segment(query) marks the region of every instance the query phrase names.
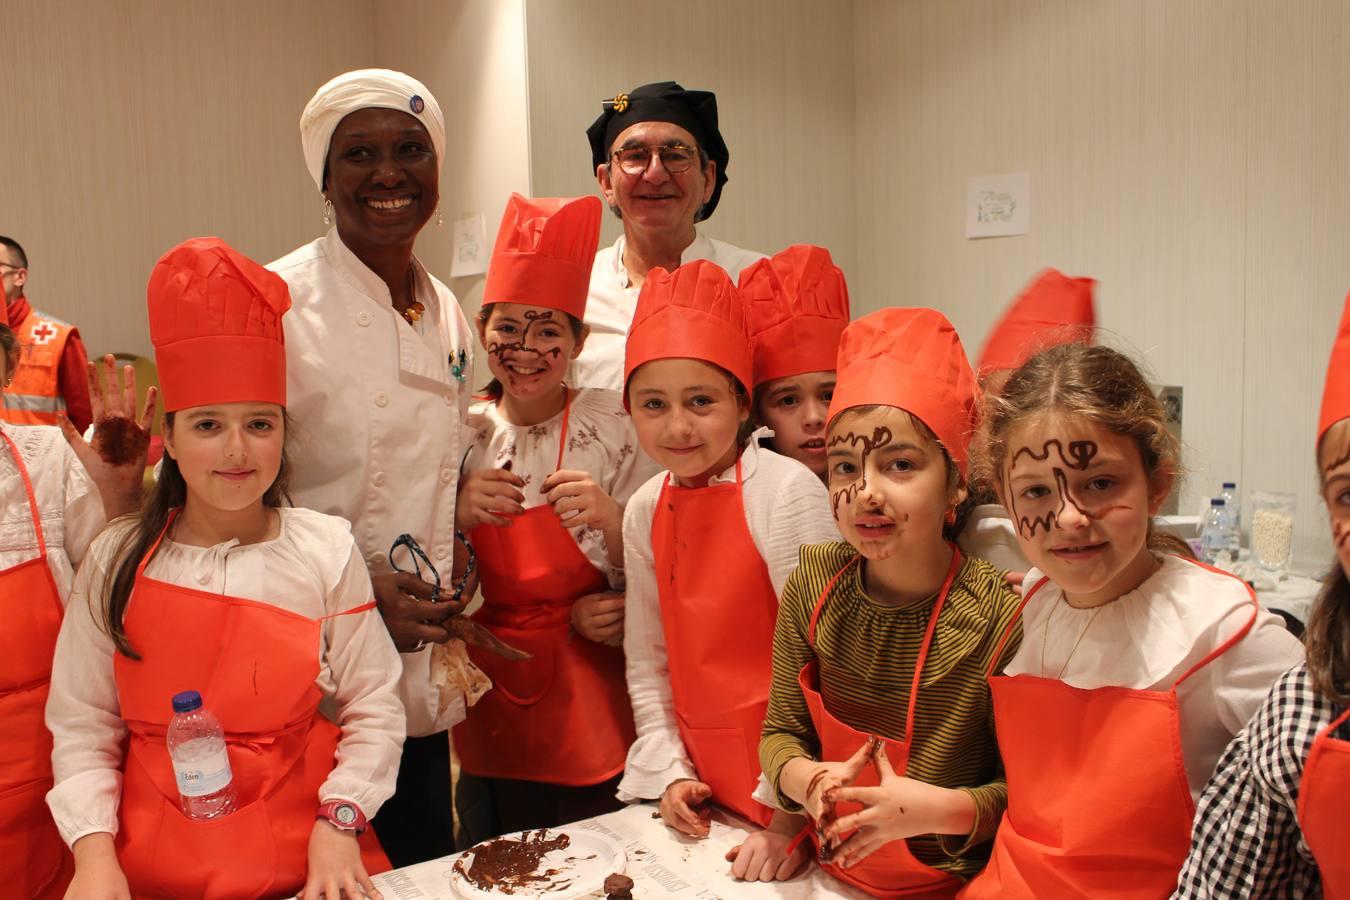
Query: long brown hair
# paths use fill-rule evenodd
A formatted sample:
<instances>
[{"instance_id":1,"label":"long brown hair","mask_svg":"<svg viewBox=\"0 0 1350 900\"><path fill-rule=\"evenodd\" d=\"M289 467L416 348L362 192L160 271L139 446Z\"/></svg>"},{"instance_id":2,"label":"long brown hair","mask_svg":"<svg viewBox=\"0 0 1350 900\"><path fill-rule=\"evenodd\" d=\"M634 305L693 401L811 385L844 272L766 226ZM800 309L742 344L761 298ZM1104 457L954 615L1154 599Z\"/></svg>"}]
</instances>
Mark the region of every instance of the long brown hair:
<instances>
[{"instance_id":1,"label":"long brown hair","mask_svg":"<svg viewBox=\"0 0 1350 900\"><path fill-rule=\"evenodd\" d=\"M156 483L140 512L128 514L116 521L126 524L125 532L115 550L107 575L103 593L106 599L100 619L107 634L111 637L118 652L131 659L140 659L125 633L123 620L134 586L137 568L166 528L172 511L183 506L187 498L187 486L176 461L166 453L162 458ZM291 506L289 493L290 471L287 454L284 448L277 476L262 498L265 507ZM164 416L164 431L172 431L175 414L167 411ZM290 421L283 411L283 427L288 436L290 431Z\"/></svg>"},{"instance_id":2,"label":"long brown hair","mask_svg":"<svg viewBox=\"0 0 1350 900\"><path fill-rule=\"evenodd\" d=\"M1001 391L986 398L983 426L974 452L974 481L990 484L1003 494L1003 472L1008 453L1007 436L1013 427L1047 414L1058 413L1081 417L1113 433L1131 439L1138 448L1151 487L1178 480L1181 474L1180 447L1174 435L1168 430L1165 409L1139 369L1128 357L1112 348L1071 343L1050 348L1032 357L1012 374ZM1150 521L1147 543L1150 550L1195 558L1191 549L1183 540L1154 530Z\"/></svg>"},{"instance_id":3,"label":"long brown hair","mask_svg":"<svg viewBox=\"0 0 1350 900\"><path fill-rule=\"evenodd\" d=\"M1314 690L1337 703L1350 703L1350 581L1338 560L1327 575L1306 626L1304 637L1306 648L1306 663ZM1324 489L1326 477L1340 463L1332 463L1324 470L1322 460L1327 457L1339 458L1350 448L1350 420L1342 419L1327 429L1318 445L1318 470L1323 473ZM1331 510L1332 498L1327 498L1327 505Z\"/></svg>"}]
</instances>

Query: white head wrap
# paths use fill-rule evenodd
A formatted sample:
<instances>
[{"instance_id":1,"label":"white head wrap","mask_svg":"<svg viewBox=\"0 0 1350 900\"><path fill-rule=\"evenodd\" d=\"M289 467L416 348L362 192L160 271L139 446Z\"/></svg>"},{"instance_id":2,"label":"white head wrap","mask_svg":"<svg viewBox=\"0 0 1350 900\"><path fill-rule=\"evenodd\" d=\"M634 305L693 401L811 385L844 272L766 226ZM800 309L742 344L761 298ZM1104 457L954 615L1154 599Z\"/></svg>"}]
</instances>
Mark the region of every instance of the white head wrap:
<instances>
[{"instance_id":1,"label":"white head wrap","mask_svg":"<svg viewBox=\"0 0 1350 900\"><path fill-rule=\"evenodd\" d=\"M445 129L441 110L435 98L421 82L403 73L386 69L361 69L341 74L320 87L306 106L300 118L300 131L306 165L317 186L322 191L325 162L332 134L341 120L350 113L365 108L388 108L407 113L418 119L429 133L439 166L444 155Z\"/></svg>"}]
</instances>

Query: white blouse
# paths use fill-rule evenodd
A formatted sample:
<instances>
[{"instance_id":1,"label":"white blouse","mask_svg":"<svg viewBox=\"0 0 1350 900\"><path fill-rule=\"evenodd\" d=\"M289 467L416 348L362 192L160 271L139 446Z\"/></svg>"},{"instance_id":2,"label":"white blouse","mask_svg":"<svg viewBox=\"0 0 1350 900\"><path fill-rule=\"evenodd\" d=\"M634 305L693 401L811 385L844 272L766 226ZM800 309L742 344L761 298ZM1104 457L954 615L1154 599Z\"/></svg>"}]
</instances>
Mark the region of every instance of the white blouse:
<instances>
[{"instance_id":1,"label":"white blouse","mask_svg":"<svg viewBox=\"0 0 1350 900\"><path fill-rule=\"evenodd\" d=\"M624 530L627 589L624 644L627 663L626 672L637 737L628 754L624 774L618 788L618 798L625 802L657 798L674 779L698 777L678 731L668 673L668 660L657 586L651 532L656 505L667 473L661 472L643 485L630 500L625 512ZM796 568L801 545L840 540L825 486L805 465L761 447L755 434L742 454L742 497L750 535L766 565L776 594L780 595L791 572ZM736 481L735 464L710 480L710 485Z\"/></svg>"},{"instance_id":2,"label":"white blouse","mask_svg":"<svg viewBox=\"0 0 1350 900\"><path fill-rule=\"evenodd\" d=\"M561 468L588 472L616 503L624 507L637 488L659 471L657 466L639 447L633 424L616 390L584 389L573 392L568 420L568 433ZM463 467L463 474L486 468L499 468L511 461L511 471L527 482L522 490L526 509L547 503L540 489L544 480L557 469L563 412L537 425L519 426L506 420L495 402L482 400L470 407L468 424L475 434ZM586 525L571 532L584 556L605 575L611 587L620 591L624 585L623 570L609 564L605 539L601 531Z\"/></svg>"},{"instance_id":3,"label":"white blouse","mask_svg":"<svg viewBox=\"0 0 1350 900\"><path fill-rule=\"evenodd\" d=\"M288 283L293 306L283 320L286 341L291 492L295 504L347 519L371 574L392 572L387 554L399 534L411 533L434 562L445 585L450 583L454 549L454 510L460 462L464 453L473 335L454 295L413 257L416 296L426 307L415 329L394 310L387 285L343 244L336 229L268 265ZM441 732L465 717L463 697L438 713L440 691L432 682L431 647L401 655L405 674L399 688L407 711L409 735L420 736Z\"/></svg>"},{"instance_id":4,"label":"white blouse","mask_svg":"<svg viewBox=\"0 0 1350 900\"><path fill-rule=\"evenodd\" d=\"M126 727L121 717L113 666L115 647L100 622L105 577L127 525L116 525L98 538L77 575L73 597L58 640L45 720L54 737L53 766L55 785L46 798L63 838L70 844L89 833L117 833ZM309 510L281 508L281 529L275 540L240 546L236 540L206 548L166 540L146 569L149 577L182 586L260 601L314 619L353 609L373 600L369 575L346 521ZM320 671L315 684L336 704L335 721L342 730L334 768L314 800L350 800L370 818L393 792L405 733L404 713L397 692L400 658L376 610L324 620L319 644Z\"/></svg>"},{"instance_id":5,"label":"white blouse","mask_svg":"<svg viewBox=\"0 0 1350 900\"><path fill-rule=\"evenodd\" d=\"M97 488L58 428L53 426L31 426L0 423L0 429L13 440L30 478L39 508L39 516L47 548L47 559L63 604L68 600L74 576L74 568L84 557L91 543L106 523L105 511ZM7 446L0 446L0 569L11 568L37 557L38 546L27 496L22 479Z\"/></svg>"},{"instance_id":6,"label":"white blouse","mask_svg":"<svg viewBox=\"0 0 1350 900\"><path fill-rule=\"evenodd\" d=\"M1101 607L1080 609L1065 603L1062 590L1049 580L1030 601L1023 612L1023 642L1004 672L1054 678L1068 662L1061 678L1066 684L1083 689L1113 686L1166 692L1180 676L1237 632L1250 618L1254 604L1245 584L1235 578L1168 555L1158 570L1136 589ZM1193 798L1198 798L1225 747L1258 708L1279 676L1304 659L1303 646L1274 614L1260 608L1251 632L1177 688L1183 757ZM1032 586L1045 577L1037 568L1027 574L1025 585Z\"/></svg>"},{"instance_id":7,"label":"white blouse","mask_svg":"<svg viewBox=\"0 0 1350 900\"><path fill-rule=\"evenodd\" d=\"M623 261L625 237L621 235L612 246L600 249L593 260L585 320L591 331L582 352L572 365L569 383L582 387L606 388L622 392L626 342L641 287L632 284ZM681 253L681 264L702 259L712 261L725 270L733 282L737 281L742 270L762 258L763 254L743 249L697 232L694 241Z\"/></svg>"}]
</instances>

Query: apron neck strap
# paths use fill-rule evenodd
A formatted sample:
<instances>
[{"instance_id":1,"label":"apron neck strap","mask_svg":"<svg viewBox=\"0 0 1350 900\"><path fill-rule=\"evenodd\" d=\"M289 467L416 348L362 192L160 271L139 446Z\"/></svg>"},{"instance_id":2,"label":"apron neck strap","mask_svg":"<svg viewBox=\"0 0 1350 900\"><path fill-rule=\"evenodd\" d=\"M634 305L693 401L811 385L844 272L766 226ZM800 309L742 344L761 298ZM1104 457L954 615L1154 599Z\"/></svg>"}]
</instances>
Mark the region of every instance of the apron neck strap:
<instances>
[{"instance_id":1,"label":"apron neck strap","mask_svg":"<svg viewBox=\"0 0 1350 900\"><path fill-rule=\"evenodd\" d=\"M156 539L138 565L136 572L137 579L142 577L148 563L154 556L175 520L182 507L170 509L165 525Z\"/></svg>"},{"instance_id":2,"label":"apron neck strap","mask_svg":"<svg viewBox=\"0 0 1350 900\"><path fill-rule=\"evenodd\" d=\"M1251 599L1251 613L1245 624L1222 644L1190 668L1175 681L1172 687L1173 692L1192 675L1216 659L1241 640L1251 631L1257 619L1260 607L1255 593L1252 587L1244 581L1241 581ZM1193 560L1184 560L1220 575L1240 581L1235 575Z\"/></svg>"},{"instance_id":3,"label":"apron neck strap","mask_svg":"<svg viewBox=\"0 0 1350 900\"><path fill-rule=\"evenodd\" d=\"M947 542L953 556L929 618L915 667L910 689L906 714L905 741L911 741L920 684L939 618L963 560L962 553L957 545ZM834 575L819 595L808 625L808 645L815 653L815 637L818 620L826 600L841 577L853 566L860 563L863 557L859 553Z\"/></svg>"},{"instance_id":4,"label":"apron neck strap","mask_svg":"<svg viewBox=\"0 0 1350 900\"><path fill-rule=\"evenodd\" d=\"M986 680L992 676L1015 629L1021 620L1023 611L1030 601L1049 580L1047 576L1043 577L1028 589L1026 589L1022 600L1018 606L1016 613L1010 620L995 651L992 655L986 673Z\"/></svg>"},{"instance_id":5,"label":"apron neck strap","mask_svg":"<svg viewBox=\"0 0 1350 900\"><path fill-rule=\"evenodd\" d=\"M569 388L564 384L564 404L563 408L558 451L555 470L561 470L568 432L572 394Z\"/></svg>"},{"instance_id":6,"label":"apron neck strap","mask_svg":"<svg viewBox=\"0 0 1350 900\"><path fill-rule=\"evenodd\" d=\"M23 462L16 445L12 439L4 430L0 428L0 437L3 437L24 485L39 552L39 558L45 561L46 557L45 537L42 528L39 508L29 473Z\"/></svg>"}]
</instances>

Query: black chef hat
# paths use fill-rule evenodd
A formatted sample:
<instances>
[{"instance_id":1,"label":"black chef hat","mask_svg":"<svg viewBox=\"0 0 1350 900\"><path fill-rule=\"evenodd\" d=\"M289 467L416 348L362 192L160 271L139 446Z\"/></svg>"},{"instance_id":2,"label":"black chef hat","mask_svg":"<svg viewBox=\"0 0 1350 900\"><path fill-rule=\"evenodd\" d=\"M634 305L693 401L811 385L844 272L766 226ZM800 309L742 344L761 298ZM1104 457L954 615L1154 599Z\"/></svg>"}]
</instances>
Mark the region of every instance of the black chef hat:
<instances>
[{"instance_id":1,"label":"black chef hat","mask_svg":"<svg viewBox=\"0 0 1350 900\"><path fill-rule=\"evenodd\" d=\"M690 132L708 158L716 163L715 187L703 209L702 218L709 218L719 201L723 186L727 180L728 149L719 130L716 97L710 91L686 90L675 82L660 82L645 85L602 102L603 111L587 130L593 156L593 167L608 162L610 148L618 134L632 125L647 121L659 121L672 123Z\"/></svg>"}]
</instances>

